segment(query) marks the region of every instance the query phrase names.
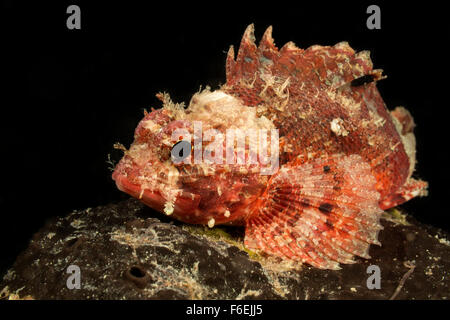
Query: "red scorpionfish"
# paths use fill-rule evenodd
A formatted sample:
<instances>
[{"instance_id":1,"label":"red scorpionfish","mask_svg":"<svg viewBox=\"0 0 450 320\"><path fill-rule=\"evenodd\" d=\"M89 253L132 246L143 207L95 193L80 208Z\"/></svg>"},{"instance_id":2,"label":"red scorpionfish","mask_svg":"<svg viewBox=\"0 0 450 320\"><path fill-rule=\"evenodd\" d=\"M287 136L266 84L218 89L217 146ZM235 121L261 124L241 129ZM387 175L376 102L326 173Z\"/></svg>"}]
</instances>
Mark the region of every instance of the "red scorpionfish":
<instances>
[{"instance_id":1,"label":"red scorpionfish","mask_svg":"<svg viewBox=\"0 0 450 320\"><path fill-rule=\"evenodd\" d=\"M340 269L339 264L355 263L354 256L368 258L369 244L380 244L377 239L381 225L379 220L383 210L396 206L417 196L426 195L427 183L411 178L415 165L415 138L413 132L414 122L409 112L403 106L389 112L376 87L376 81L383 78L381 69L374 69L368 51L355 52L345 41L332 46L313 45L304 51L290 42L279 49L275 46L269 26L257 47L254 37L254 28L252 24L245 30L236 59L231 45L226 62L226 83L214 92L208 88L193 95L188 107L173 103L167 94L157 94L164 106L146 114L135 130L134 141L116 167L113 176L118 188L153 208L184 222L210 226L224 224L245 226L244 245L249 249L323 269Z\"/></svg>"}]
</instances>

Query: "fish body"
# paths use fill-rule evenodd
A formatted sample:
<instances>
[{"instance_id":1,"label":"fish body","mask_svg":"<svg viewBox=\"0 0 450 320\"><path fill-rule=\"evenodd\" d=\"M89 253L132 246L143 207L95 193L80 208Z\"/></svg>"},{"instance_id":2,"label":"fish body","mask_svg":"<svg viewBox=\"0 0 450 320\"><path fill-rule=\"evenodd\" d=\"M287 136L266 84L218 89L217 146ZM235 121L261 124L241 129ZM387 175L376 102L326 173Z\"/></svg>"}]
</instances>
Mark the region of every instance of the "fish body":
<instances>
[{"instance_id":1,"label":"fish body","mask_svg":"<svg viewBox=\"0 0 450 320\"><path fill-rule=\"evenodd\" d=\"M296 261L324 269L339 269L339 263L355 263L354 256L369 258L368 252L370 244L379 244L377 236L382 227L379 221L382 211L426 193L427 182L412 179L415 163L414 121L409 112L401 106L389 112L376 87L376 82L383 78L382 70L374 69L367 50L357 53L345 42L330 46L313 46L303 50L290 42L278 50L272 38L272 27L268 28L257 47L253 34L254 28L251 24L245 31L236 58L232 46L229 50L226 63L227 82L214 92L208 88L193 95L188 107L172 102L167 94L158 94L164 107L146 114L135 130L135 140L116 167L113 176L119 189L139 199L149 206L186 223L213 225L226 224L245 226L245 247L285 259ZM182 140L188 147L176 146Z\"/></svg>"}]
</instances>

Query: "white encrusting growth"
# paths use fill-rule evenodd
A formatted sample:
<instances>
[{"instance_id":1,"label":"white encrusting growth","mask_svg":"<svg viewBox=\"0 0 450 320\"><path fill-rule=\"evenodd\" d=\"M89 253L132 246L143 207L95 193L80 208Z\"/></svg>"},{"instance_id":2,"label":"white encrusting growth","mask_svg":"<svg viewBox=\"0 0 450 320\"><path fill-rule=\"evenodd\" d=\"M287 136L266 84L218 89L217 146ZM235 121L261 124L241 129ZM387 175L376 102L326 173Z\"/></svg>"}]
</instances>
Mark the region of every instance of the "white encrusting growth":
<instances>
[{"instance_id":1,"label":"white encrusting growth","mask_svg":"<svg viewBox=\"0 0 450 320\"><path fill-rule=\"evenodd\" d=\"M258 117L255 108L249 108L243 104L240 100L220 90L211 92L208 88L194 95L188 107L189 113L184 113L180 119L184 119L192 121L201 121L205 127L203 129L220 127L223 126L230 130L236 128L243 129L249 128L256 129L265 129L269 130L275 128L273 122L263 116Z\"/></svg>"},{"instance_id":2,"label":"white encrusting growth","mask_svg":"<svg viewBox=\"0 0 450 320\"><path fill-rule=\"evenodd\" d=\"M143 127L150 130L150 131L154 132L158 131L161 127L161 126L151 120L147 120L143 122Z\"/></svg>"},{"instance_id":3,"label":"white encrusting growth","mask_svg":"<svg viewBox=\"0 0 450 320\"><path fill-rule=\"evenodd\" d=\"M338 136L344 136L344 137L348 135L348 131L345 129L344 125L344 121L340 118L334 118L330 123L330 127L331 131L335 133Z\"/></svg>"},{"instance_id":4,"label":"white encrusting growth","mask_svg":"<svg viewBox=\"0 0 450 320\"><path fill-rule=\"evenodd\" d=\"M173 213L174 209L174 204L171 202L165 202L164 207L164 213L169 216L170 215Z\"/></svg>"}]
</instances>

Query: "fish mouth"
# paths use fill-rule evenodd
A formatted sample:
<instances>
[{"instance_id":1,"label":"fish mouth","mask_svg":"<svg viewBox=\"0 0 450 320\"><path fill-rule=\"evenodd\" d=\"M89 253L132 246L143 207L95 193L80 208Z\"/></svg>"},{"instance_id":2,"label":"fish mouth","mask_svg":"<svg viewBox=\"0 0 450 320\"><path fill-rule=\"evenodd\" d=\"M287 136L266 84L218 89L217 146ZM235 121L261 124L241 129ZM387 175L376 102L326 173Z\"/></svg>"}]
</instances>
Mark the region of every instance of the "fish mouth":
<instances>
[{"instance_id":1,"label":"fish mouth","mask_svg":"<svg viewBox=\"0 0 450 320\"><path fill-rule=\"evenodd\" d=\"M160 212L164 212L165 204L169 201L158 191L153 191L146 189L142 190L140 185L130 182L127 177L115 171L112 176L113 180L115 180L118 189L141 201L148 206ZM173 203L173 212L174 217L182 221L186 220L186 217L196 212L200 202L201 197L200 195L187 192L182 192L176 199L175 203Z\"/></svg>"}]
</instances>

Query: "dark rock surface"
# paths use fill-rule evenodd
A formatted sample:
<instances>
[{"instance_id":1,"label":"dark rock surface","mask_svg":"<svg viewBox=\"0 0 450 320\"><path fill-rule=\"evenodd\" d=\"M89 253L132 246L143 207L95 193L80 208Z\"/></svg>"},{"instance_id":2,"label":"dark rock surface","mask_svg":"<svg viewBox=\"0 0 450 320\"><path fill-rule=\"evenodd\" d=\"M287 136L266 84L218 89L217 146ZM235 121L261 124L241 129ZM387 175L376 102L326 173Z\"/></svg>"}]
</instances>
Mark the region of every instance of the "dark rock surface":
<instances>
[{"instance_id":1,"label":"dark rock surface","mask_svg":"<svg viewBox=\"0 0 450 320\"><path fill-rule=\"evenodd\" d=\"M358 259L355 265L343 265L340 271L319 270L306 265L294 268L243 249L242 242L243 230L239 228L221 227L210 230L200 226L188 226L174 221L146 207L135 200L131 199L123 202L76 212L47 224L33 238L27 250L21 254L0 283L0 298L67 299L390 299L448 299L450 295L450 250L449 235L441 231L421 224L395 210L382 221L385 228L380 234L381 247L371 246L371 260ZM381 288L369 290L366 285L369 275L366 269L371 265L379 266L381 273ZM79 266L81 289L68 289L66 282L69 276L66 269L71 265Z\"/></svg>"}]
</instances>

